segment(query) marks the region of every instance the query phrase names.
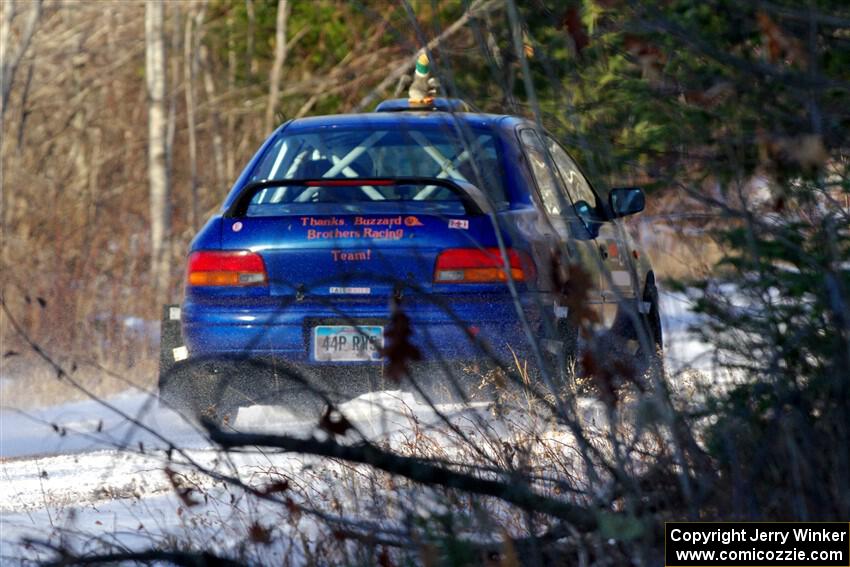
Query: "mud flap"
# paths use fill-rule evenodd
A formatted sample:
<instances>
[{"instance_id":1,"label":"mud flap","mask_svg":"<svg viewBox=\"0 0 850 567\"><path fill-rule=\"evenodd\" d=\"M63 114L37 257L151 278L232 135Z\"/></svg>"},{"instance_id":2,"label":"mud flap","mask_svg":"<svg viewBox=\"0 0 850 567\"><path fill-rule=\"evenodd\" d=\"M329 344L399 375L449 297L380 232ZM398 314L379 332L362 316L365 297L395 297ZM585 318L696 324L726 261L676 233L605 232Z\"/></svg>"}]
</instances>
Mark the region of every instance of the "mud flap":
<instances>
[{"instance_id":1,"label":"mud flap","mask_svg":"<svg viewBox=\"0 0 850 567\"><path fill-rule=\"evenodd\" d=\"M181 309L179 305L165 304L162 310L158 385L159 401L162 406L183 413L190 419L195 419L202 415L216 420L216 413L209 410L216 406L215 388L216 380L201 375L195 363L188 361L188 351L183 342L181 327Z\"/></svg>"},{"instance_id":2,"label":"mud flap","mask_svg":"<svg viewBox=\"0 0 850 567\"><path fill-rule=\"evenodd\" d=\"M163 305L161 319L160 338L159 377L158 384L161 389L163 382L163 378L169 374L176 362L186 359L188 354L183 343L181 327L181 309L179 305L168 304Z\"/></svg>"}]
</instances>

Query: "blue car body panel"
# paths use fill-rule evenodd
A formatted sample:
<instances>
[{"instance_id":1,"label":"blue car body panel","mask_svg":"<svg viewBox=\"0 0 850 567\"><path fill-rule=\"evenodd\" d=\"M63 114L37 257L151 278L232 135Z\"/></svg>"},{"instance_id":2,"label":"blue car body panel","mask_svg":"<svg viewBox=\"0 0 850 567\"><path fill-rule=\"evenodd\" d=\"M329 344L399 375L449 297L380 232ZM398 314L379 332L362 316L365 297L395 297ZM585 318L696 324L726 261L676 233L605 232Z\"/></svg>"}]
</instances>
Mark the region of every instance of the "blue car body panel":
<instances>
[{"instance_id":1,"label":"blue car body panel","mask_svg":"<svg viewBox=\"0 0 850 567\"><path fill-rule=\"evenodd\" d=\"M512 352L527 353L530 347L528 329L540 333L553 313L545 258L558 238L545 220L516 130L528 123L516 117L436 112L390 112L308 118L288 122L276 130L249 162L224 201L220 213L211 218L193 240L190 251L249 250L262 256L268 275L268 285L234 287L186 286L182 312L182 331L191 356L229 355L248 356L277 356L296 363L324 364L314 360L311 329L321 325L387 325L393 302L399 301L415 332L412 338L427 359L467 360L492 354L506 361ZM297 203L298 214L228 217L228 213L275 148L298 136L330 136L342 131L393 132L427 133L439 131L461 140L490 140L498 162L486 162L487 172L475 171L478 181L483 175L498 176L501 186L499 194L490 193L494 208L484 214L472 215L459 211L433 213L425 202L378 202L373 212L358 205L350 212L340 205ZM526 283L434 283L435 261L441 251L458 248L497 248L502 245L521 252L532 260ZM596 242L589 242L588 252L596 257ZM466 164L458 150L457 167Z\"/></svg>"}]
</instances>

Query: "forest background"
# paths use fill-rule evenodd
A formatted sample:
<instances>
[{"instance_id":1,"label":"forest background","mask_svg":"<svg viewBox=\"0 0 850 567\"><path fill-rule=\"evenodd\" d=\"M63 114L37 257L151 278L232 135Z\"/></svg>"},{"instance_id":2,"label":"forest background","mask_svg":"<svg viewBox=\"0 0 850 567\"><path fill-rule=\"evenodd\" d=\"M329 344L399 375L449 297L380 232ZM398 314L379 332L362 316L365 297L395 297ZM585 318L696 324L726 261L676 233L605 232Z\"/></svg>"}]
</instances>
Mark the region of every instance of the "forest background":
<instances>
[{"instance_id":1,"label":"forest background","mask_svg":"<svg viewBox=\"0 0 850 567\"><path fill-rule=\"evenodd\" d=\"M847 128L850 118L850 16L840 1L820 0L802 10L795 2L555 0L386 1L294 0L103 1L21 0L3 2L0 24L2 128L0 143L0 263L3 396L17 405L41 404L80 395L58 381L10 323L12 315L36 345L44 345L97 395L127 389L127 381L147 388L155 382L161 305L180 300L186 249L196 230L212 214L255 149L283 121L300 116L370 110L383 98L403 95L417 52L427 49L445 95L462 98L479 111L525 115L553 132L574 152L603 196L610 186L641 184L650 194L650 209L631 226L651 248L655 267L665 286L692 290L695 308L711 319L697 330L718 349L720 363L760 379L780 369L790 380L850 366L849 310L847 298L848 227ZM752 316L745 318L731 299L715 292L725 280L747 292Z\"/></svg>"},{"instance_id":2,"label":"forest background","mask_svg":"<svg viewBox=\"0 0 850 567\"><path fill-rule=\"evenodd\" d=\"M664 291L675 290L692 300L696 333L713 348L717 366L735 373L736 383L686 396L672 390L684 376L657 372L651 389L618 389L604 373L589 376L612 426L604 431L611 453L584 444L587 483L565 449L545 454L530 468L512 453L481 463L477 443L464 444L475 458L464 466L417 457L413 467L367 443L344 452L336 442L293 448L291 438L215 437L222 447L258 445L363 463L394 478L433 486L473 504L501 498L529 520L527 546L547 545L554 557L589 557L598 564L657 564L663 549L659 528L668 519L847 520L850 511L850 435L850 183L847 135L850 119L850 10L839 0L786 1L676 0L372 0L235 0L90 2L19 0L0 2L0 133L0 237L2 405L36 405L80 395L68 378L100 396L155 383L160 305L180 299L185 253L195 231L215 209L258 144L286 119L309 115L369 110L382 99L402 95L417 52L426 47L446 95L462 98L481 111L523 115L538 121L574 152L601 193L613 186L640 184L650 193L651 208L630 225L651 248ZM552 392L559 422L579 439L591 429L578 422L574 393ZM450 521L437 530L449 544L459 537ZM515 487L525 488L545 500L516 499ZM487 474L499 477L499 491L481 488ZM550 529L541 537L531 519L544 516ZM543 513L534 504L542 500L555 507ZM426 537L413 526L403 537ZM557 460L561 477L547 477ZM404 549L412 539L386 543ZM479 533L494 533L488 518Z\"/></svg>"},{"instance_id":3,"label":"forest background","mask_svg":"<svg viewBox=\"0 0 850 567\"><path fill-rule=\"evenodd\" d=\"M653 192L651 212L637 228L652 235L657 268L664 276L703 275L719 257L717 245L704 234L709 212L683 203L682 182L715 174L705 163L719 150L712 146L727 128L739 128L744 138L736 141L751 171L773 146L803 139L801 159L825 163L824 136L775 131L769 113L760 119L761 95L740 91L742 77L728 77L717 55L742 50L760 65L800 65L812 46L794 36L805 32L805 14L777 5L740 6L725 2L644 4L615 1L530 1L517 4L516 25L503 1L184 0L175 2L19 0L2 3L2 148L0 152L2 239L0 246L3 300L39 344L50 344L63 359L72 360L102 393L123 386L101 381L104 367L149 384L155 372L160 304L180 300L185 252L195 231L216 208L248 158L279 123L300 116L369 110L380 100L403 93L415 54L427 43L446 94L462 98L481 111L536 116L582 158L598 188L640 182ZM3 316L0 325L5 353L24 353L4 360L4 377L30 376L18 393L36 403L56 396L50 376L32 379L31 357ZM846 29L826 17L816 16L816 34L840 41L844 51L829 53L821 71L827 74L847 64ZM699 43L686 36L686 26L701 30Z\"/></svg>"}]
</instances>

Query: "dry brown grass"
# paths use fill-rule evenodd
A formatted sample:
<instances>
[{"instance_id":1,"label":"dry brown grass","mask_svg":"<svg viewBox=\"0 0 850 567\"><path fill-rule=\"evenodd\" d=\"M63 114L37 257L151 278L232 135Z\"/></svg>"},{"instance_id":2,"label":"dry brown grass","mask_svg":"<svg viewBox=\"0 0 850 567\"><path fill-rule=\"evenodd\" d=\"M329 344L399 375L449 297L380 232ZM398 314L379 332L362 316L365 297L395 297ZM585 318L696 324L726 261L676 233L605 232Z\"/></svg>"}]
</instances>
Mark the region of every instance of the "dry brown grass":
<instances>
[{"instance_id":1,"label":"dry brown grass","mask_svg":"<svg viewBox=\"0 0 850 567\"><path fill-rule=\"evenodd\" d=\"M665 242L650 249L649 254L654 260L654 268L660 279L674 279L687 280L707 277L712 271L715 264L720 260L723 255L721 248L710 238L704 236L697 239L686 242L674 237Z\"/></svg>"},{"instance_id":2,"label":"dry brown grass","mask_svg":"<svg viewBox=\"0 0 850 567\"><path fill-rule=\"evenodd\" d=\"M4 364L3 382L0 386L0 406L5 408L26 409L56 405L80 400L89 399L83 389L100 398L108 398L129 390L151 391L156 388L157 360L145 360L137 364L132 368L105 368L81 364L71 375L71 381L67 377L57 378L57 373L42 362L31 360L27 357L19 362ZM69 364L66 369L70 371L73 366ZM83 388L76 387L75 383Z\"/></svg>"},{"instance_id":3,"label":"dry brown grass","mask_svg":"<svg viewBox=\"0 0 850 567\"><path fill-rule=\"evenodd\" d=\"M724 253L715 240L709 235L697 228L658 220L651 223L641 225L640 235L641 243L649 255L656 275L661 280L667 279L686 280L705 278L715 271L715 266Z\"/></svg>"}]
</instances>

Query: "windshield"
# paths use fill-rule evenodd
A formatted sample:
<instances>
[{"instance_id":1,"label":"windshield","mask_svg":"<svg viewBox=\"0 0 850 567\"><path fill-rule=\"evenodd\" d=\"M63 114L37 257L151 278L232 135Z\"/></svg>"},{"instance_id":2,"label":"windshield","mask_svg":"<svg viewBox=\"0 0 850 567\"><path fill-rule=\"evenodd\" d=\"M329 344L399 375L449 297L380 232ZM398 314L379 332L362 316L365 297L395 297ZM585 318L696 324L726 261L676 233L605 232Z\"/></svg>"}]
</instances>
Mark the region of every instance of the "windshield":
<instances>
[{"instance_id":1,"label":"windshield","mask_svg":"<svg viewBox=\"0 0 850 567\"><path fill-rule=\"evenodd\" d=\"M282 135L266 152L252 175L251 181L291 179L346 178L396 178L411 177L449 179L467 182L477 186L494 202L506 201L495 137L487 131L469 130L462 136L450 127L423 129L349 129L325 128ZM415 190L388 192L382 189L369 188L355 192L335 191L343 200L427 202L446 199L445 192L434 186L422 185ZM287 195L288 188L280 188L276 196L279 201L310 202L316 191L296 196ZM329 191L326 199L334 199Z\"/></svg>"}]
</instances>

